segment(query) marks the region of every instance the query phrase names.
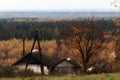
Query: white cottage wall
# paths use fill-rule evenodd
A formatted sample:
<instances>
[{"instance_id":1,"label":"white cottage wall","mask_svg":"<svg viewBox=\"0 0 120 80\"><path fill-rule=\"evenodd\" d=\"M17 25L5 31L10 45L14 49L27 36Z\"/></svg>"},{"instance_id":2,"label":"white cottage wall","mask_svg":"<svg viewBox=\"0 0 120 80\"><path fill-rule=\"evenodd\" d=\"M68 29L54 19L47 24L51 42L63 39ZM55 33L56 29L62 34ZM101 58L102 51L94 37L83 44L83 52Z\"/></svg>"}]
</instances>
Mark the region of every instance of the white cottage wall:
<instances>
[{"instance_id":1,"label":"white cottage wall","mask_svg":"<svg viewBox=\"0 0 120 80\"><path fill-rule=\"evenodd\" d=\"M30 65L32 64L28 65L27 69L29 69L36 73L41 73L40 65ZM23 65L17 65L16 67L20 69L21 70L25 70L26 66L25 64ZM49 71L47 67L45 65L44 67L44 71L45 75L49 75Z\"/></svg>"}]
</instances>

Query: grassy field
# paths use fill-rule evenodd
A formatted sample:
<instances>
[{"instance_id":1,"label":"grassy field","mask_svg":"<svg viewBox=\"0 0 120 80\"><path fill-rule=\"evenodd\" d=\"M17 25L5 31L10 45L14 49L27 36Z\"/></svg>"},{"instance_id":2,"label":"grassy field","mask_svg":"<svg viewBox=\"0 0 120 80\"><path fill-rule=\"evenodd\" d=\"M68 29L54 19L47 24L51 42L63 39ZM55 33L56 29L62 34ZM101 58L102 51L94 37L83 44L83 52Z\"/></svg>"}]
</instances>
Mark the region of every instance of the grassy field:
<instances>
[{"instance_id":1,"label":"grassy field","mask_svg":"<svg viewBox=\"0 0 120 80\"><path fill-rule=\"evenodd\" d=\"M66 76L44 76L40 77L39 75L39 77L35 77L23 78L0 78L0 80L120 80L120 73L111 73L107 74L100 74L94 75L96 74L88 75L74 76L72 75L71 77L70 75Z\"/></svg>"}]
</instances>

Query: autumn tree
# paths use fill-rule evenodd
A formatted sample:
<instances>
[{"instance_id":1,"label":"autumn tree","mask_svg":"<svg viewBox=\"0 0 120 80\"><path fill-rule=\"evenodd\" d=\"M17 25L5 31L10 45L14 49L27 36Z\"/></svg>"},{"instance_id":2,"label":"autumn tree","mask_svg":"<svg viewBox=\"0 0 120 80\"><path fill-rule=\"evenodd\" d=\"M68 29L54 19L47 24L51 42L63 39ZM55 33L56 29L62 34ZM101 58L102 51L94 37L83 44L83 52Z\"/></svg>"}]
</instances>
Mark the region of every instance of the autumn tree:
<instances>
[{"instance_id":1,"label":"autumn tree","mask_svg":"<svg viewBox=\"0 0 120 80\"><path fill-rule=\"evenodd\" d=\"M119 18L115 19L113 17L113 22L114 22L116 26L115 27L114 34L116 41L115 47L115 51L118 53L120 53L120 19ZM112 5L115 7L120 9L120 1L118 0L113 0L115 1L111 2L111 6ZM117 56L117 62L119 62L120 60L120 54L116 54Z\"/></svg>"},{"instance_id":2,"label":"autumn tree","mask_svg":"<svg viewBox=\"0 0 120 80\"><path fill-rule=\"evenodd\" d=\"M103 30L97 27L93 21L89 21L85 22L86 21L82 21L78 22L73 22L70 24L68 26L66 30L67 31L64 31L62 35L63 35L64 41L67 46L72 49L73 48L77 49L79 52L81 56L81 61L84 68L83 71L86 72L87 67L90 60L93 55L93 54L98 53L98 50L100 50L105 39L104 38L103 34Z\"/></svg>"},{"instance_id":3,"label":"autumn tree","mask_svg":"<svg viewBox=\"0 0 120 80\"><path fill-rule=\"evenodd\" d=\"M120 60L120 53L119 55L120 51L120 27L118 27L120 26L116 27L115 31L113 32L115 32L114 36L115 40L115 45L114 45L116 53L118 54L116 54L117 60L117 61Z\"/></svg>"}]
</instances>

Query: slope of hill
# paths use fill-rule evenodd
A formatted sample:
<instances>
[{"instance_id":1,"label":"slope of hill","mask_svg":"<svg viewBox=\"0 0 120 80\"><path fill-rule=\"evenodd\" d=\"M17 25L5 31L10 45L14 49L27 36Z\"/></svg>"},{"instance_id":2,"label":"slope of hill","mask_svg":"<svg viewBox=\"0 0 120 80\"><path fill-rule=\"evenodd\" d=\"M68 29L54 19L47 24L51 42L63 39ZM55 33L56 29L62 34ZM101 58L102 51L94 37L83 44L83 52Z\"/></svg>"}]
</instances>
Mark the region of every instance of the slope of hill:
<instances>
[{"instance_id":1,"label":"slope of hill","mask_svg":"<svg viewBox=\"0 0 120 80\"><path fill-rule=\"evenodd\" d=\"M30 11L26 12L0 12L0 18L25 18L23 17L28 18L50 18L48 17L55 18L59 18L57 17L62 18L75 18L82 17L80 18L93 17L119 17L120 16L119 12L66 12L68 11L64 12L36 12L38 11L34 12L28 12Z\"/></svg>"}]
</instances>

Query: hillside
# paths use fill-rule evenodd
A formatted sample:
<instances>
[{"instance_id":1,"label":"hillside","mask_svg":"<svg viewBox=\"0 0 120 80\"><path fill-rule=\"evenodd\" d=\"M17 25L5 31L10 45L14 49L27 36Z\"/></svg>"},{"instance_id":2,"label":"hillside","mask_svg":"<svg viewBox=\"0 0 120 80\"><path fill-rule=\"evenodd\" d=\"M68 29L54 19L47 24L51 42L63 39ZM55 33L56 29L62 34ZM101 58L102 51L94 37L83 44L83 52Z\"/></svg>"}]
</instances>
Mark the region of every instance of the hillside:
<instances>
[{"instance_id":1,"label":"hillside","mask_svg":"<svg viewBox=\"0 0 120 80\"><path fill-rule=\"evenodd\" d=\"M56 12L49 11L43 12L45 11L38 12L40 11L31 12L33 11L29 12L30 11L26 12L22 12L18 11L20 12L0 12L0 18L25 18L23 17L28 18L50 18L48 17L55 18L79 18L80 16L80 18L95 17L119 17L120 16L119 12L115 12L114 10L113 12L107 11L109 12L105 11L95 11L97 12L93 11L72 11L74 12L68 11L64 11L58 12L60 11Z\"/></svg>"}]
</instances>

